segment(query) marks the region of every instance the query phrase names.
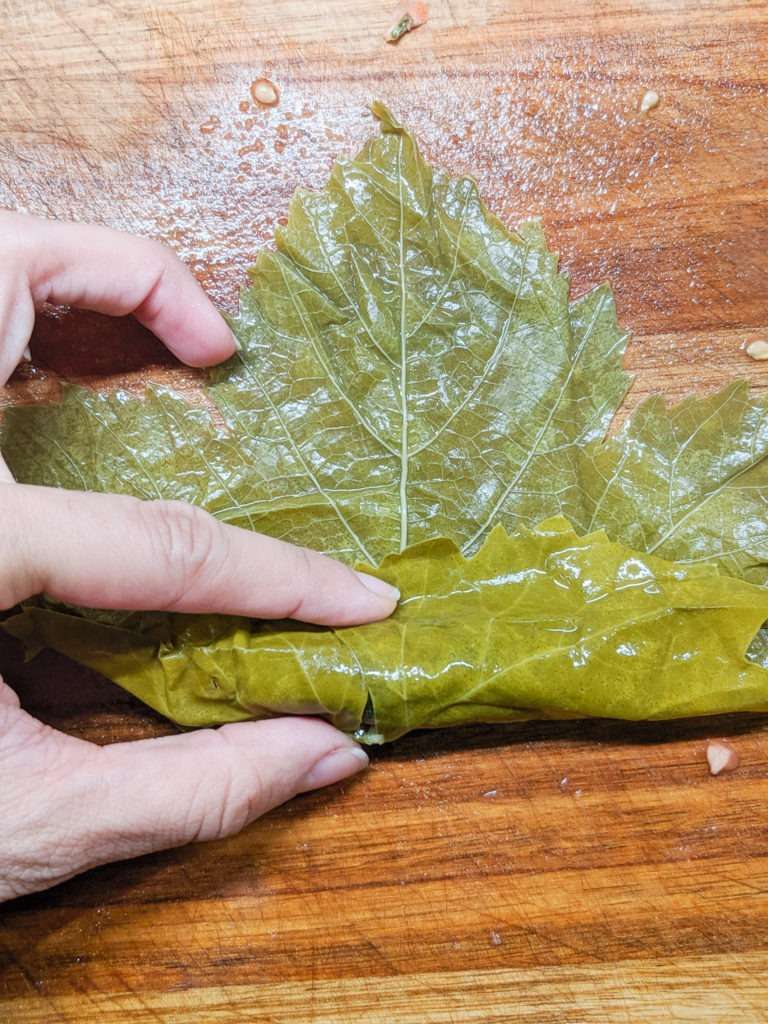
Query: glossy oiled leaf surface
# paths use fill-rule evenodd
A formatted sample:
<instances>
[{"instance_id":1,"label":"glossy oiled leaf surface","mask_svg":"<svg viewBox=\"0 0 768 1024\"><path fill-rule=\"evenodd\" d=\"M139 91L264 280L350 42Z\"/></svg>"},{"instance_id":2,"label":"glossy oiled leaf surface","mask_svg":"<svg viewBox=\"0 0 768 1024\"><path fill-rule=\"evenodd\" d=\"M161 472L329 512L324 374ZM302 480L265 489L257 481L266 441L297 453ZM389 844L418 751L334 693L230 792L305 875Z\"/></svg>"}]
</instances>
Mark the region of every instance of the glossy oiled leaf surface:
<instances>
[{"instance_id":1,"label":"glossy oiled leaf surface","mask_svg":"<svg viewBox=\"0 0 768 1024\"><path fill-rule=\"evenodd\" d=\"M234 325L242 351L210 378L207 409L193 406L166 389L150 388L143 398L68 388L57 405L12 408L3 424L3 451L19 481L190 500L228 522L319 548L350 562L384 564L404 589L404 604L391 623L334 633L198 618L101 614L99 624L49 608L30 609L14 626L97 667L179 721L195 725L287 710L322 712L346 728L358 727L371 698L378 730L388 738L415 726L555 713L648 717L762 707L763 669L744 664L743 649L760 624L763 594L717 576L706 566L763 585L768 561L765 507L768 437L765 409L737 382L716 395L667 406L661 397L645 401L615 438L604 436L630 382L620 365L626 337L617 326L611 293L605 285L569 304L568 284L536 223L509 232L484 209L472 180L451 179L422 160L410 135L377 105L381 131L355 159L339 161L325 190L297 193L275 251L259 255ZM536 586L524 592L532 623L527 631L515 617L522 592L496 579L504 576L502 557L532 559L531 540L510 542L495 527L530 530L552 515L565 516L584 540L572 542L603 588L600 609L587 600L572 613L574 636L606 616L606 635L592 631L585 672L558 631L541 624L562 595L555 561L534 562ZM666 614L637 616L639 594L598 573L608 550L595 529L636 552L680 561L694 576L665 575ZM633 632L630 655L613 633L625 612ZM680 637L680 660L668 663L663 638ZM756 663L768 664L762 634L749 653ZM498 582L458 586L487 570ZM732 644L737 606L746 633ZM679 608L680 586L694 603Z\"/></svg>"},{"instance_id":2,"label":"glossy oiled leaf surface","mask_svg":"<svg viewBox=\"0 0 768 1024\"><path fill-rule=\"evenodd\" d=\"M610 535L642 550L690 563L716 560L726 572L765 584L768 557L768 415L764 403L750 402L746 383L740 380L705 398L691 397L670 408L661 396L648 399L615 438L589 449L583 477L585 493L589 495L590 516L578 524L585 529L604 528Z\"/></svg>"},{"instance_id":3,"label":"glossy oiled leaf surface","mask_svg":"<svg viewBox=\"0 0 768 1024\"><path fill-rule=\"evenodd\" d=\"M369 743L390 740L413 728L451 726L468 720L489 722L531 717L605 716L629 719L668 718L708 713L715 702L721 712L768 709L768 671L745 659L745 649L768 613L768 591L723 575L711 566L682 567L608 541L602 533L580 539L563 518L511 537L497 526L478 553L467 560L450 540L430 540L386 559L379 572L407 595L391 620L337 631L274 623L250 629L246 619L168 617L159 647L137 631L118 629L40 608L30 609L8 624L14 634L48 644L109 675L163 713L186 726L287 712L321 714L348 731L362 730Z\"/></svg>"},{"instance_id":4,"label":"glossy oiled leaf surface","mask_svg":"<svg viewBox=\"0 0 768 1024\"><path fill-rule=\"evenodd\" d=\"M259 256L235 326L243 353L214 375L208 394L226 423L216 431L206 414L163 390L151 390L145 401L70 389L58 409L14 409L8 417L4 450L18 480L191 500L228 521L373 564L409 543L444 534L471 551L496 522L532 524L558 511L581 520L585 513L580 477L581 451L589 441L602 437L628 383L620 364L625 338L617 328L610 291L603 287L568 308L568 286L536 223L510 233L485 210L470 179L453 180L423 162L410 136L377 107L383 131L355 160L340 161L323 192L295 195L287 228L276 237L277 251Z\"/></svg>"}]
</instances>

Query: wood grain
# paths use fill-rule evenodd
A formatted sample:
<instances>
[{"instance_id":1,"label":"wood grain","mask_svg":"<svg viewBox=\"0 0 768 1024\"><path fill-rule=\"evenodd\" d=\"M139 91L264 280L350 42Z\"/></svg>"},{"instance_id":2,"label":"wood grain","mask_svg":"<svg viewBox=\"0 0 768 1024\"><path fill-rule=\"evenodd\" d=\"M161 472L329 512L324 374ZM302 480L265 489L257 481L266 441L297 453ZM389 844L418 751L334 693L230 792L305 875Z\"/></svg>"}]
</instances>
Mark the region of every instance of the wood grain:
<instances>
[{"instance_id":1,"label":"wood grain","mask_svg":"<svg viewBox=\"0 0 768 1024\"><path fill-rule=\"evenodd\" d=\"M366 103L379 96L415 128L429 157L455 173L474 173L489 207L508 223L540 215L578 293L607 278L615 288L621 320L635 336L626 363L638 376L626 408L653 390L678 398L691 388L709 389L735 373L768 391L768 366L750 362L742 348L768 333L768 9L765 2L610 0L454 0L432 3L430 23L392 48L383 44L386 3L312 2L0 0L0 204L51 216L94 220L166 240L184 257L222 306L233 309L245 267L284 216L294 188L322 185L335 156L354 150L372 129ZM294 801L231 840L110 866L0 910L0 1017L15 1022L276 1022L470 1023L768 1021L767 720L757 717L648 727L595 723L544 724L411 736L376 754L366 778ZM58 311L41 317L33 341L34 367L16 375L6 400L31 401L54 393L62 376L105 388L164 379L194 397L200 377L174 364L148 334L130 322ZM171 727L111 685L48 654L23 666L18 649L2 640L0 666L29 709L51 724L101 743L171 731ZM711 780L703 756L708 735L730 735L743 758L737 774ZM253 107L248 86L262 74L279 84L282 102L272 111ZM660 107L642 116L637 106L647 87L660 92Z\"/></svg>"}]
</instances>

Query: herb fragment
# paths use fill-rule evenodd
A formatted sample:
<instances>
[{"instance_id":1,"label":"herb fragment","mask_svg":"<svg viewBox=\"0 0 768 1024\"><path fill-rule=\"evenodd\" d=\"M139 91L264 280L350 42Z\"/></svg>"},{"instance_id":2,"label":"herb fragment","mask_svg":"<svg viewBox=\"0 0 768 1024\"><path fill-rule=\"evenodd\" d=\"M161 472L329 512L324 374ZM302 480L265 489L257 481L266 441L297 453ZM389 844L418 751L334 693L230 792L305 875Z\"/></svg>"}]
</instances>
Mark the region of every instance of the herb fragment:
<instances>
[{"instance_id":1,"label":"herb fragment","mask_svg":"<svg viewBox=\"0 0 768 1024\"><path fill-rule=\"evenodd\" d=\"M426 3L420 2L412 2L405 4L398 5L393 14L392 24L385 37L388 43L397 43L402 36L426 23L428 16L428 8Z\"/></svg>"}]
</instances>

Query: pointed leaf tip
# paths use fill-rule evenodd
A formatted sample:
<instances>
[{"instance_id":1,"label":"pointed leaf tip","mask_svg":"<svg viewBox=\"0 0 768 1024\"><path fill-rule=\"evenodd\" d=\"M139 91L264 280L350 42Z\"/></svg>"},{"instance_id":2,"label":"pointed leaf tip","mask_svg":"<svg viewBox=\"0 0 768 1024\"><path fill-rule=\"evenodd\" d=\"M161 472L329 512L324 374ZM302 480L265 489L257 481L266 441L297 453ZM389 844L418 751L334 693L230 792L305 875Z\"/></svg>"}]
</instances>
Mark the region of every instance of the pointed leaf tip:
<instances>
[{"instance_id":1,"label":"pointed leaf tip","mask_svg":"<svg viewBox=\"0 0 768 1024\"><path fill-rule=\"evenodd\" d=\"M370 108L373 115L379 122L383 133L402 134L407 134L406 130L401 123L397 121L389 109L383 102L377 100L372 103Z\"/></svg>"}]
</instances>

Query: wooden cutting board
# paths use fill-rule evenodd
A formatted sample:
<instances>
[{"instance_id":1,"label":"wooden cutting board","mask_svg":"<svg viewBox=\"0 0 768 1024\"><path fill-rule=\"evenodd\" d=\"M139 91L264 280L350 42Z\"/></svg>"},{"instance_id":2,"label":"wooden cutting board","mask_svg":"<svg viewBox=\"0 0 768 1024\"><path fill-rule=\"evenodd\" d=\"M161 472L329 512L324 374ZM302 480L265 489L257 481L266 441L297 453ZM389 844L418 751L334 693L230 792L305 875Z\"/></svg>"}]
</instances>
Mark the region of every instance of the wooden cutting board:
<instances>
[{"instance_id":1,"label":"wooden cutting board","mask_svg":"<svg viewBox=\"0 0 768 1024\"><path fill-rule=\"evenodd\" d=\"M768 336L768 7L758 0L627 0L433 1L430 23L394 47L383 44L387 4L341 0L276 1L6 0L0 6L0 203L53 217L89 219L163 239L180 252L222 307L233 308L246 266L284 217L294 188L321 186L335 156L353 151L374 128L366 105L378 96L415 129L429 158L456 173L473 172L490 208L508 223L539 215L573 280L574 294L608 278L614 286L621 319L635 337L626 362L638 377L627 407L654 389L677 397L739 373L766 391L768 365L749 361L744 343ZM293 801L234 839L98 869L55 890L0 907L0 1019L16 1022L340 1024L362 1018L380 1024L768 1021L768 721L757 718L647 727L596 722L468 729L407 738L377 753L365 778ZM200 386L196 373L178 368L146 333L127 321L62 313L41 318L32 346L35 364L12 381L10 400L29 401L55 393L61 375L103 387L160 378L186 391ZM28 708L55 726L101 742L155 735L171 728L116 688L47 654L27 667L4 641L0 665ZM736 775L709 778L703 752L708 735L730 735L743 757ZM269 110L253 105L250 84L264 74L280 87L280 104ZM637 107L647 88L659 92L659 107L643 115Z\"/></svg>"}]
</instances>

